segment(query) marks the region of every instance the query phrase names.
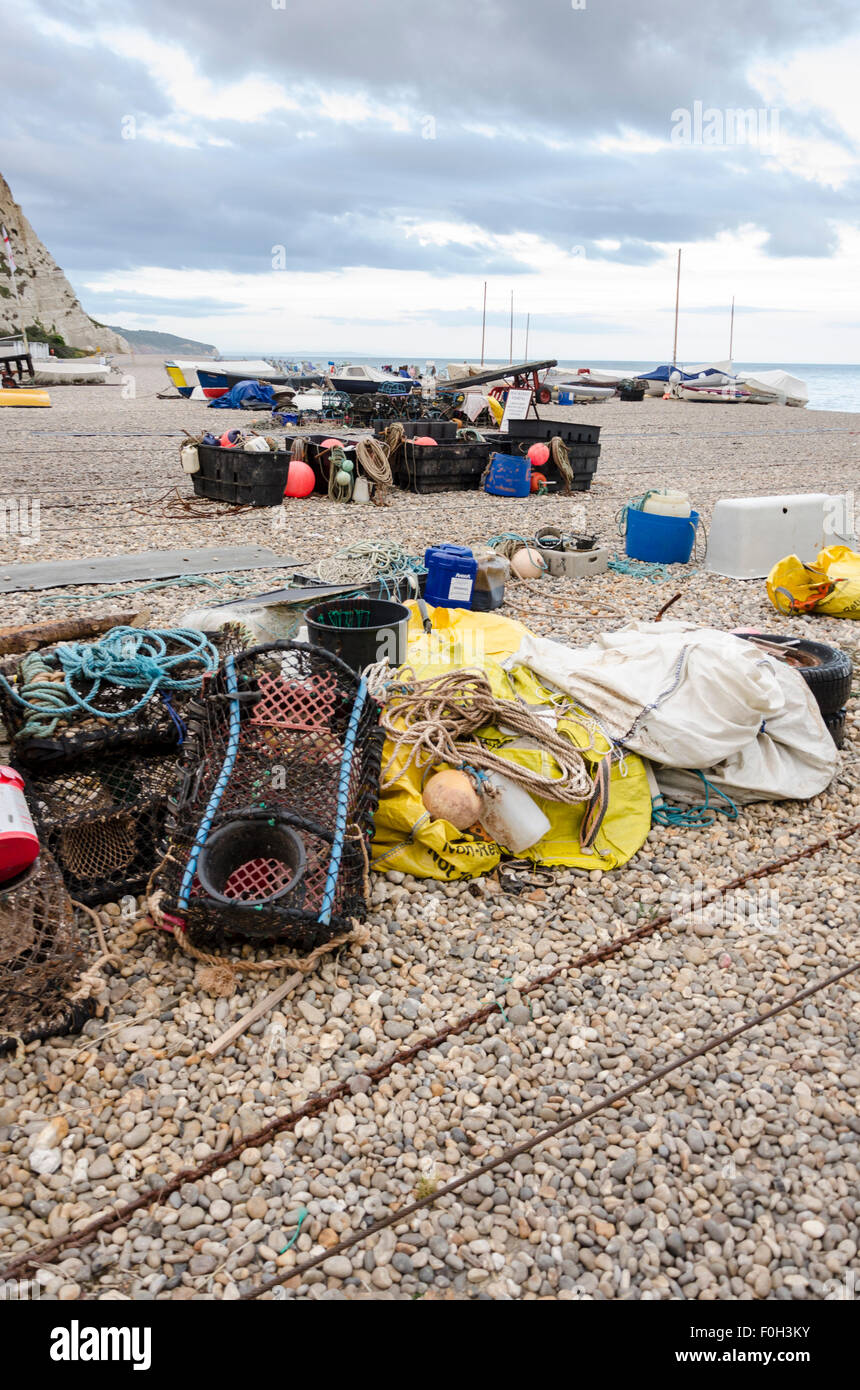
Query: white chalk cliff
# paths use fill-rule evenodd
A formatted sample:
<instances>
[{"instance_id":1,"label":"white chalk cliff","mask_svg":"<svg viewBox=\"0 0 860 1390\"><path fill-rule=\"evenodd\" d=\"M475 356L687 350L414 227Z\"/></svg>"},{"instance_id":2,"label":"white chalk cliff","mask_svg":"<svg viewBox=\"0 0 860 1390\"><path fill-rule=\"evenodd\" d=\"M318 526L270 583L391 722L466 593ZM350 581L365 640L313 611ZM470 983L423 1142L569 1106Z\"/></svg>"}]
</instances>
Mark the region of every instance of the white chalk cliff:
<instances>
[{"instance_id":1,"label":"white chalk cliff","mask_svg":"<svg viewBox=\"0 0 860 1390\"><path fill-rule=\"evenodd\" d=\"M128 344L120 335L107 328L98 326L85 312L62 270L42 243L13 197L8 184L0 174L0 222L7 228L17 269L16 282L24 322L27 326L39 323L49 332L58 332L68 345L78 348L123 353L129 352ZM0 337L18 334L20 327L17 305L12 290L8 264L0 241Z\"/></svg>"}]
</instances>

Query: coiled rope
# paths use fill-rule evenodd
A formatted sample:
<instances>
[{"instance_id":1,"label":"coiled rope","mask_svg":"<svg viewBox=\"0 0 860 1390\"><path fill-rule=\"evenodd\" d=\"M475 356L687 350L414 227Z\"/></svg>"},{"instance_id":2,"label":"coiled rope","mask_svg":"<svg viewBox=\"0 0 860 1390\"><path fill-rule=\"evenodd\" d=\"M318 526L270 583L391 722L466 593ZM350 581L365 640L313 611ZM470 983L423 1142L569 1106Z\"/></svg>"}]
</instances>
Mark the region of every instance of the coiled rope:
<instances>
[{"instance_id":1,"label":"coiled rope","mask_svg":"<svg viewBox=\"0 0 860 1390\"><path fill-rule=\"evenodd\" d=\"M356 445L356 455L357 463L365 476L373 485L372 501L377 505L385 505L388 491L393 485L393 477L388 448L376 438L361 438Z\"/></svg>"},{"instance_id":2,"label":"coiled rope","mask_svg":"<svg viewBox=\"0 0 860 1390\"><path fill-rule=\"evenodd\" d=\"M93 643L60 643L52 653L33 652L21 659L21 691L16 690L1 673L0 684L13 701L31 713L21 732L37 736L52 736L60 722L84 713L106 720L126 718L140 711L156 693L199 689L203 676L212 674L218 668L219 656L214 646L203 633L193 629L152 629L118 626ZM144 692L134 704L119 710L100 709L94 702L104 686ZM203 668L199 673L178 677L171 673L191 662ZM84 695L74 686L75 681L89 682L90 688Z\"/></svg>"},{"instance_id":3,"label":"coiled rope","mask_svg":"<svg viewBox=\"0 0 860 1390\"><path fill-rule=\"evenodd\" d=\"M346 461L345 449L340 445L333 445L330 450L328 481L328 495L331 500L339 502L348 502L352 494L353 483L344 484L337 481L338 472L344 471L343 466Z\"/></svg>"},{"instance_id":4,"label":"coiled rope","mask_svg":"<svg viewBox=\"0 0 860 1390\"><path fill-rule=\"evenodd\" d=\"M356 542L341 548L318 563L317 575L324 583L365 584L377 580L394 587L400 579L409 578L414 589L418 576L427 573L422 559L408 554L398 542L386 540Z\"/></svg>"},{"instance_id":5,"label":"coiled rope","mask_svg":"<svg viewBox=\"0 0 860 1390\"><path fill-rule=\"evenodd\" d=\"M560 437L556 436L551 439L550 448L551 461L557 467L563 483L562 491L566 494L570 493L574 478L574 474L566 444Z\"/></svg>"},{"instance_id":6,"label":"coiled rope","mask_svg":"<svg viewBox=\"0 0 860 1390\"><path fill-rule=\"evenodd\" d=\"M382 789L390 788L413 764L420 773L428 764L443 763L458 768L501 773L531 794L569 805L589 800L595 788L581 751L570 740L548 727L546 721L519 702L497 698L483 671L460 671L422 681L392 683L379 722L395 746L383 770ZM560 777L541 774L501 756L468 737L486 725L494 724L528 739L553 758L560 768ZM406 762L392 771L402 751L409 748Z\"/></svg>"}]
</instances>

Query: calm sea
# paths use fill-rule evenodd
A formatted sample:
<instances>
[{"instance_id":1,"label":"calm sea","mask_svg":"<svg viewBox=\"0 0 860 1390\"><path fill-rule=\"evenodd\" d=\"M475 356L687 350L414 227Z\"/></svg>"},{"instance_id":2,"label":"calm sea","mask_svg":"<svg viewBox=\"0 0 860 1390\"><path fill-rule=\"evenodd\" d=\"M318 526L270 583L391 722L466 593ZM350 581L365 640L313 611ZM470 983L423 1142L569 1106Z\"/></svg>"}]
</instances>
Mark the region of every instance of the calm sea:
<instances>
[{"instance_id":1,"label":"calm sea","mask_svg":"<svg viewBox=\"0 0 860 1390\"><path fill-rule=\"evenodd\" d=\"M775 363L771 362L745 363L735 363L736 370L752 372L759 370L784 370L805 382L809 395L809 409L860 412L860 365ZM388 363L396 365L411 360L423 368L424 359L400 356L378 357L341 354L255 352L240 354L245 357L281 357L290 361L309 360L319 364L330 360L340 363L350 361L378 367ZM636 362L617 360L612 361L589 358L574 362L561 360L559 365L575 371L577 367L587 365L598 369L640 371L651 371L658 363L640 361ZM437 368L444 371L445 361L436 357ZM500 365L488 359L487 366Z\"/></svg>"}]
</instances>

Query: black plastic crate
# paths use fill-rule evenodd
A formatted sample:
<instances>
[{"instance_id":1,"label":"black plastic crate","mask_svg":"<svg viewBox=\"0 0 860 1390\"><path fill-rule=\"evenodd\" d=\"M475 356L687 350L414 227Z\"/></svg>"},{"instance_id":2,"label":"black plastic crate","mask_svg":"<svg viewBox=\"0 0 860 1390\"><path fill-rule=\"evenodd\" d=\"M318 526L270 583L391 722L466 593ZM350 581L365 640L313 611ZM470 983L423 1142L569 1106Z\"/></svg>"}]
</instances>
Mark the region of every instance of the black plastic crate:
<instances>
[{"instance_id":1,"label":"black plastic crate","mask_svg":"<svg viewBox=\"0 0 860 1390\"><path fill-rule=\"evenodd\" d=\"M510 420L508 424L508 437L517 441L546 442L555 437L561 438L569 446L573 444L598 445L601 426L597 426L557 421L547 421L536 419Z\"/></svg>"},{"instance_id":2,"label":"black plastic crate","mask_svg":"<svg viewBox=\"0 0 860 1390\"><path fill-rule=\"evenodd\" d=\"M456 442L457 432L457 424L453 421L438 419L423 419L398 421L402 427L405 439L413 439L417 437L429 437L439 441ZM372 423L377 437L381 437L386 429L392 422L388 420L377 419Z\"/></svg>"},{"instance_id":3,"label":"black plastic crate","mask_svg":"<svg viewBox=\"0 0 860 1390\"><path fill-rule=\"evenodd\" d=\"M492 453L499 451L488 442L466 441L452 443L444 442L436 447L414 445L407 441L397 453L392 463L394 482L399 487L420 493L448 491L477 490Z\"/></svg>"},{"instance_id":4,"label":"black plastic crate","mask_svg":"<svg viewBox=\"0 0 860 1390\"><path fill-rule=\"evenodd\" d=\"M200 470L192 475L194 495L228 503L258 507L273 507L282 504L291 454L286 451L261 453L213 446L197 445Z\"/></svg>"}]
</instances>

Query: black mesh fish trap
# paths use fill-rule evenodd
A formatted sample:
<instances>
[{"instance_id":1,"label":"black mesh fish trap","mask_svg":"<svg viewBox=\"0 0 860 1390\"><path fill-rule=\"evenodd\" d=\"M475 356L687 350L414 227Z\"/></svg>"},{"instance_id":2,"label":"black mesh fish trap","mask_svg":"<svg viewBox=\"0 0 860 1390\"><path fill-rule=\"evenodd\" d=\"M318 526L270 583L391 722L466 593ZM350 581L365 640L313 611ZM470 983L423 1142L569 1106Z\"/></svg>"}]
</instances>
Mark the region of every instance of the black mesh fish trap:
<instances>
[{"instance_id":1,"label":"black mesh fish trap","mask_svg":"<svg viewBox=\"0 0 860 1390\"><path fill-rule=\"evenodd\" d=\"M59 871L50 854L43 850L34 864L13 881L0 885L0 1051L19 1040L27 1041L75 1030L91 1011L85 1006L73 1004L71 997L84 967L84 955L73 908Z\"/></svg>"},{"instance_id":2,"label":"black mesh fish trap","mask_svg":"<svg viewBox=\"0 0 860 1390\"><path fill-rule=\"evenodd\" d=\"M377 801L383 734L378 725L378 708L360 677L336 657L312 645L284 642L250 649L225 660L202 700L190 709L180 786L170 813L166 856L154 882L162 892L161 911L197 945L211 947L230 937L284 942L296 950L309 950L347 929L366 912L368 849Z\"/></svg>"},{"instance_id":3,"label":"black mesh fish trap","mask_svg":"<svg viewBox=\"0 0 860 1390\"><path fill-rule=\"evenodd\" d=\"M0 714L8 729L14 761L20 767L57 767L99 755L143 750L162 751L175 750L184 734L184 711L206 679L200 660L192 656L171 669L174 681L196 681L196 688L159 690L139 709L135 709L143 690L124 688L105 680L99 687L94 706L103 714L95 714L67 699L56 655L57 645L0 661ZM53 685L66 708L55 709L48 700L45 709L38 713L21 705L11 692L40 702ZM166 655L181 655L183 646L165 630ZM91 694L93 681L81 678L75 685L82 697Z\"/></svg>"},{"instance_id":4,"label":"black mesh fish trap","mask_svg":"<svg viewBox=\"0 0 860 1390\"><path fill-rule=\"evenodd\" d=\"M129 752L94 758L69 766L20 769L25 777L27 802L41 843L54 855L70 895L89 905L114 901L125 895L143 892L158 861L158 847L164 835L168 797L175 784L177 755Z\"/></svg>"}]
</instances>

